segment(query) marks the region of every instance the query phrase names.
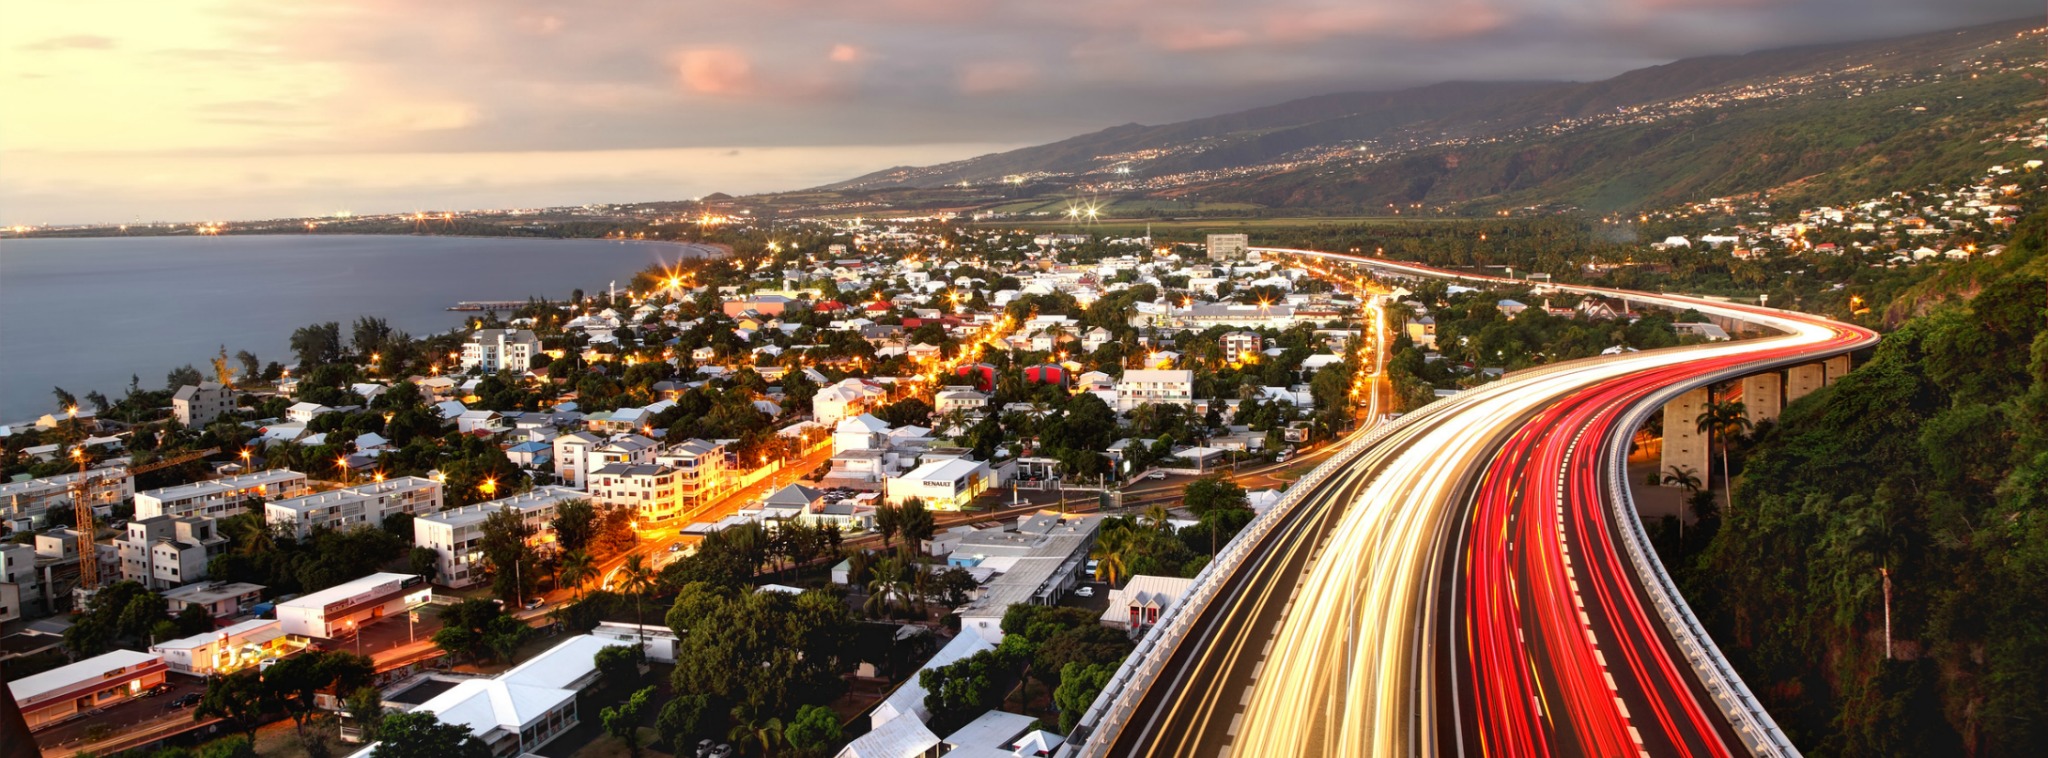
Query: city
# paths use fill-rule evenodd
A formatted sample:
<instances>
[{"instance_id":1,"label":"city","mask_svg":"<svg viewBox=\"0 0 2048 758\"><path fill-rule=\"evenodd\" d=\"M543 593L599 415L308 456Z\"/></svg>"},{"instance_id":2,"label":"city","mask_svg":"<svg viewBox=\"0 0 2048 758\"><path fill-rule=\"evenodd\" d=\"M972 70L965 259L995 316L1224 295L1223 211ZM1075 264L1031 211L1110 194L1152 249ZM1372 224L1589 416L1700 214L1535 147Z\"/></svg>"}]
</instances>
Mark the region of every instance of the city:
<instances>
[{"instance_id":1,"label":"city","mask_svg":"<svg viewBox=\"0 0 2048 758\"><path fill-rule=\"evenodd\" d=\"M686 117L627 84L589 34L638 45L684 10L646 8L640 25L578 9L490 19L462 5L419 11L439 43L349 74L501 71L620 122L561 121L530 99L477 90L462 110L412 102L339 131L284 117L316 106L241 68L194 97L277 97L278 108L123 103L166 124L124 158L84 148L69 92L13 84L36 115L1 150L30 158L0 178L0 755L184 758L759 756L2036 755L2048 737L2048 119L2037 115L2048 23L2023 6L1930 24L1915 0L1896 0L1839 38L1789 37L1769 24L1836 13L1818 1L1707 11L1748 32L1733 48L1660 47L1654 65L1615 63L1604 27L1574 57L1390 0L1378 11L1490 66L1285 93L1258 79L1124 70L1125 84L1205 90L1242 111L1099 97L1100 54L1073 70L965 59L950 101L903 99L872 73L957 54L799 26L767 47L685 44L663 59ZM1291 51L1300 65L1395 67L1395 51L1357 52L1340 41L1406 39L1304 6L1325 32L1205 7L1249 24L1225 33L1178 27L1135 48L1206 71ZM871 114L819 88L849 84L920 115L1025 123L1001 98L1071 95L1033 131L1002 131L832 153L801 174L769 157L805 128L858 140L911 121L766 126L772 113ZM8 34L24 60L67 82L158 80L105 67L146 56L141 27L77 33L77 13L55 9ZM202 157L275 160L274 192L219 191L211 177L96 178L115 191L83 194L38 172ZM944 17L875 9L897 28L966 28L995 55L1025 34L1087 34L999 3ZM252 19L273 32L333 31L330 66L393 43L388 10ZM639 184L722 147L759 180ZM201 46L246 38L218 9L163 10ZM1081 103L1156 119L1056 141ZM453 62L449 51L484 42L531 46L535 61ZM547 149L475 153L421 135L446 131ZM708 23L742 39L787 11L764 6ZM403 154L472 176L461 188L396 169ZM680 119L703 133L665 142L635 130ZM594 152L574 169L539 157L553 149Z\"/></svg>"}]
</instances>

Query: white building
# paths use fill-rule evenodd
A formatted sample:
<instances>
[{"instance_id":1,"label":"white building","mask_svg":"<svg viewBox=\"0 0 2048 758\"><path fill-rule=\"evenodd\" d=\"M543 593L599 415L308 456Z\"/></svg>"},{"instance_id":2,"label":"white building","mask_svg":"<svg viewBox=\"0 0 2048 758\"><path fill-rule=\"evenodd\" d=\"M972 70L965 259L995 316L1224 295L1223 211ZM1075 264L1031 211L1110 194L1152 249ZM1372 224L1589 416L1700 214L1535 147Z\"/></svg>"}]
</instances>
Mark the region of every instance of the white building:
<instances>
[{"instance_id":1,"label":"white building","mask_svg":"<svg viewBox=\"0 0 2048 758\"><path fill-rule=\"evenodd\" d=\"M140 519L161 516L185 517L198 516L219 519L241 512L248 501L286 499L309 494L311 490L306 475L288 469L272 469L135 493L136 518Z\"/></svg>"},{"instance_id":2,"label":"white building","mask_svg":"<svg viewBox=\"0 0 2048 758\"><path fill-rule=\"evenodd\" d=\"M551 442L556 478L565 486L582 490L586 485L587 462L590 451L603 443L604 438L588 432L575 432L557 436Z\"/></svg>"},{"instance_id":3,"label":"white building","mask_svg":"<svg viewBox=\"0 0 2048 758\"><path fill-rule=\"evenodd\" d=\"M662 520L676 517L681 506L678 470L672 467L650 464L617 463L594 470L589 474L589 498L595 502L633 508L641 519Z\"/></svg>"},{"instance_id":4,"label":"white building","mask_svg":"<svg viewBox=\"0 0 2048 758\"><path fill-rule=\"evenodd\" d=\"M431 513L439 510L443 501L441 483L430 479L409 476L265 503L266 518L272 525L280 525L302 539L309 536L316 527L342 530L360 527L380 527L387 516L401 512L415 514Z\"/></svg>"},{"instance_id":5,"label":"white building","mask_svg":"<svg viewBox=\"0 0 2048 758\"><path fill-rule=\"evenodd\" d=\"M1134 369L1126 371L1116 385L1117 411L1126 412L1139 406L1157 403L1193 404L1193 371L1170 369Z\"/></svg>"},{"instance_id":6,"label":"white building","mask_svg":"<svg viewBox=\"0 0 2048 758\"><path fill-rule=\"evenodd\" d=\"M305 595L276 605L276 617L286 634L313 639L330 640L353 633L358 627L386 618L402 615L410 608L425 603L431 595L431 587L415 574L377 573L356 580Z\"/></svg>"},{"instance_id":7,"label":"white building","mask_svg":"<svg viewBox=\"0 0 2048 758\"><path fill-rule=\"evenodd\" d=\"M997 478L985 462L964 458L952 458L925 463L899 476L887 480L886 496L889 503L900 504L912 498L919 498L931 510L957 510L977 496L998 483Z\"/></svg>"},{"instance_id":8,"label":"white building","mask_svg":"<svg viewBox=\"0 0 2048 758\"><path fill-rule=\"evenodd\" d=\"M120 557L122 579L140 582L148 589L163 589L206 579L209 559L226 551L229 541L217 532L214 519L203 517L182 517L156 516L128 521L123 536L115 541Z\"/></svg>"},{"instance_id":9,"label":"white building","mask_svg":"<svg viewBox=\"0 0 2048 758\"><path fill-rule=\"evenodd\" d=\"M1248 234L1208 234L1206 241L1206 250L1208 258L1212 260L1220 260L1240 258L1244 256L1249 246Z\"/></svg>"},{"instance_id":10,"label":"white building","mask_svg":"<svg viewBox=\"0 0 2048 758\"><path fill-rule=\"evenodd\" d=\"M736 489L738 480L724 442L690 439L661 452L656 458L657 465L676 470L677 508L694 509L712 502Z\"/></svg>"},{"instance_id":11,"label":"white building","mask_svg":"<svg viewBox=\"0 0 2048 758\"><path fill-rule=\"evenodd\" d=\"M1010 529L955 529L934 537L931 551L947 553L947 565L965 568L988 568L1002 572L983 587L983 595L959 610L963 631L977 634L993 645L1002 641L1001 620L1010 606L1023 603L1054 605L1077 584L1102 522L1099 515L1062 515L1050 510L1021 519Z\"/></svg>"},{"instance_id":12,"label":"white building","mask_svg":"<svg viewBox=\"0 0 2048 758\"><path fill-rule=\"evenodd\" d=\"M595 684L599 674L594 661L598 651L621 644L617 640L595 635L578 635L493 678L470 678L456 681L453 686L411 710L432 713L443 723L462 726L483 743L491 756L531 755L579 724L578 694ZM374 743L350 758L367 758L377 751Z\"/></svg>"},{"instance_id":13,"label":"white building","mask_svg":"<svg viewBox=\"0 0 2048 758\"><path fill-rule=\"evenodd\" d=\"M167 668L159 655L126 650L115 651L13 681L8 687L28 727L32 730L71 718L83 711L111 706L133 698L164 682ZM26 738L16 734L15 739Z\"/></svg>"},{"instance_id":14,"label":"white building","mask_svg":"<svg viewBox=\"0 0 2048 758\"><path fill-rule=\"evenodd\" d=\"M820 389L812 398L814 421L826 425L836 425L839 420L849 415L856 414L884 401L887 396L887 391L878 386L856 378L850 378Z\"/></svg>"},{"instance_id":15,"label":"white building","mask_svg":"<svg viewBox=\"0 0 2048 758\"><path fill-rule=\"evenodd\" d=\"M947 386L935 395L934 414L942 416L953 411L971 412L978 411L986 407L990 397L970 387L960 386Z\"/></svg>"},{"instance_id":16,"label":"white building","mask_svg":"<svg viewBox=\"0 0 2048 758\"><path fill-rule=\"evenodd\" d=\"M1139 575L1131 577L1125 587L1112 590L1108 598L1107 607L1100 616L1101 624L1136 634L1151 628L1170 607L1186 594L1193 582L1191 578Z\"/></svg>"},{"instance_id":17,"label":"white building","mask_svg":"<svg viewBox=\"0 0 2048 758\"><path fill-rule=\"evenodd\" d=\"M414 545L434 550L437 557L435 583L456 588L471 586L484 577L477 563L481 557L482 524L494 512L509 509L516 510L535 535L530 540L536 544L550 544L554 542L552 522L558 506L564 501L585 497L583 492L563 487L543 486L518 495L420 515L414 521Z\"/></svg>"},{"instance_id":18,"label":"white building","mask_svg":"<svg viewBox=\"0 0 2048 758\"><path fill-rule=\"evenodd\" d=\"M889 424L870 414L864 413L844 418L836 425L834 432L834 447L835 453L857 450L878 450L887 446L888 434L891 428Z\"/></svg>"},{"instance_id":19,"label":"white building","mask_svg":"<svg viewBox=\"0 0 2048 758\"><path fill-rule=\"evenodd\" d=\"M201 677L232 673L259 664L266 659L274 659L305 650L309 640L284 633L281 620L274 619L251 619L217 630L153 645L150 650L161 658L170 671Z\"/></svg>"},{"instance_id":20,"label":"white building","mask_svg":"<svg viewBox=\"0 0 2048 758\"><path fill-rule=\"evenodd\" d=\"M204 607L214 618L232 618L250 613L260 603L264 585L242 582L234 583L214 581L194 583L162 592L169 615L176 616L190 606Z\"/></svg>"},{"instance_id":21,"label":"white building","mask_svg":"<svg viewBox=\"0 0 2048 758\"><path fill-rule=\"evenodd\" d=\"M0 484L0 508L4 508L5 518L14 532L44 527L49 508L73 505L73 488L83 479L91 479L86 499L97 515L107 515L113 506L135 496L133 478L123 465L80 472L74 472L36 479Z\"/></svg>"},{"instance_id":22,"label":"white building","mask_svg":"<svg viewBox=\"0 0 2048 758\"><path fill-rule=\"evenodd\" d=\"M531 371L533 358L541 352L541 345L534 333L528 330L487 329L477 331L463 346L461 361L464 371L480 370L487 373L494 373L503 370L522 372Z\"/></svg>"},{"instance_id":23,"label":"white building","mask_svg":"<svg viewBox=\"0 0 2048 758\"><path fill-rule=\"evenodd\" d=\"M191 428L201 427L234 409L234 393L222 385L214 382L202 382L197 385L186 385L179 388L172 397L172 406L174 415L182 425Z\"/></svg>"}]
</instances>

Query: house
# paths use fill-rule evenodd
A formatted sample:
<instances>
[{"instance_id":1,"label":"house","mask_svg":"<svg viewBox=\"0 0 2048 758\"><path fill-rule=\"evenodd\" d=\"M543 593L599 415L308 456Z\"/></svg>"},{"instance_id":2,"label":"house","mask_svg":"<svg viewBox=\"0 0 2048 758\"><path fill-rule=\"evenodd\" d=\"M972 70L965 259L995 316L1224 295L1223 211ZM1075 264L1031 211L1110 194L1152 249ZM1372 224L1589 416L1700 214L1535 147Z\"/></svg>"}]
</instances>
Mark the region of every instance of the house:
<instances>
[{"instance_id":1,"label":"house","mask_svg":"<svg viewBox=\"0 0 2048 758\"><path fill-rule=\"evenodd\" d=\"M949 385L940 390L934 397L934 413L941 416L955 411L974 412L986 407L990 396L967 386Z\"/></svg>"},{"instance_id":2,"label":"house","mask_svg":"<svg viewBox=\"0 0 2048 758\"><path fill-rule=\"evenodd\" d=\"M317 640L333 640L353 633L359 625L366 624L388 617L396 617L426 602L431 594L431 588L420 576L388 572L373 574L276 604L276 619L281 622L284 633Z\"/></svg>"},{"instance_id":3,"label":"house","mask_svg":"<svg viewBox=\"0 0 2048 758\"><path fill-rule=\"evenodd\" d=\"M349 529L359 527L380 527L386 517L398 513L420 514L438 511L443 503L441 482L421 477L406 476L318 493L268 502L264 506L266 520L305 540L316 528Z\"/></svg>"},{"instance_id":4,"label":"house","mask_svg":"<svg viewBox=\"0 0 2048 758\"><path fill-rule=\"evenodd\" d=\"M121 579L140 582L148 589L163 589L206 579L208 562L214 557L226 552L228 540L217 532L214 519L201 516L155 516L127 522L123 536L114 543L120 554Z\"/></svg>"},{"instance_id":5,"label":"house","mask_svg":"<svg viewBox=\"0 0 2048 758\"><path fill-rule=\"evenodd\" d=\"M1191 404L1193 399L1193 371L1169 369L1134 369L1126 371L1116 385L1117 402L1116 407L1118 411L1125 412L1142 405L1158 403Z\"/></svg>"},{"instance_id":6,"label":"house","mask_svg":"<svg viewBox=\"0 0 2048 758\"><path fill-rule=\"evenodd\" d=\"M533 358L541 353L541 343L531 330L498 329L477 330L462 347L461 364L465 371L492 373L502 371L525 372L533 369Z\"/></svg>"},{"instance_id":7,"label":"house","mask_svg":"<svg viewBox=\"0 0 2048 758\"><path fill-rule=\"evenodd\" d=\"M1512 318L1527 310L1528 306L1526 304L1510 299L1503 299L1498 301L1496 306L1498 311L1504 316Z\"/></svg>"},{"instance_id":8,"label":"house","mask_svg":"<svg viewBox=\"0 0 2048 758\"><path fill-rule=\"evenodd\" d=\"M959 510L976 497L998 483L997 477L985 462L964 458L952 458L928 462L901 475L887 480L886 487L887 500L893 504L900 504L912 498L920 499L931 510Z\"/></svg>"},{"instance_id":9,"label":"house","mask_svg":"<svg viewBox=\"0 0 2048 758\"><path fill-rule=\"evenodd\" d=\"M457 429L461 434L475 434L479 433L492 434L503 430L499 422L501 418L497 412L488 410L467 410L456 417Z\"/></svg>"},{"instance_id":10,"label":"house","mask_svg":"<svg viewBox=\"0 0 2048 758\"><path fill-rule=\"evenodd\" d=\"M578 635L493 678L434 679L453 684L411 710L433 714L443 723L460 726L485 745L486 754L494 756L532 755L581 723L578 696L597 682L599 673L595 665L596 652L617 644L612 640L592 635ZM368 758L378 751L374 743L350 757Z\"/></svg>"},{"instance_id":11,"label":"house","mask_svg":"<svg viewBox=\"0 0 2048 758\"><path fill-rule=\"evenodd\" d=\"M1193 582L1190 578L1138 575L1130 578L1125 587L1111 590L1107 605L1100 618L1103 625L1123 630L1135 636L1151 628L1171 606L1187 593Z\"/></svg>"},{"instance_id":12,"label":"house","mask_svg":"<svg viewBox=\"0 0 2048 758\"><path fill-rule=\"evenodd\" d=\"M286 419L291 422L301 424L307 424L320 415L335 412L336 409L320 404L308 402L298 402L289 407L286 412Z\"/></svg>"},{"instance_id":13,"label":"house","mask_svg":"<svg viewBox=\"0 0 2048 758\"><path fill-rule=\"evenodd\" d=\"M834 434L834 452L844 452L854 450L878 450L886 447L889 432L891 428L889 424L870 414L864 413L842 419L836 426Z\"/></svg>"},{"instance_id":14,"label":"house","mask_svg":"<svg viewBox=\"0 0 2048 758\"><path fill-rule=\"evenodd\" d=\"M541 486L524 493L465 506L418 515L413 522L414 547L431 549L436 555L434 583L451 588L468 587L482 580L484 575L477 565L481 557L482 524L491 514L506 510L515 511L533 532L528 543L539 545L552 545L555 540L552 523L557 508L562 502L583 497L585 493L565 487Z\"/></svg>"},{"instance_id":15,"label":"house","mask_svg":"<svg viewBox=\"0 0 2048 758\"><path fill-rule=\"evenodd\" d=\"M1263 337L1256 332L1246 331L1232 331L1222 335L1220 339L1222 354L1226 360L1237 362L1260 353L1263 346Z\"/></svg>"},{"instance_id":16,"label":"house","mask_svg":"<svg viewBox=\"0 0 2048 758\"><path fill-rule=\"evenodd\" d=\"M1032 731L1039 721L1034 717L997 710L990 710L941 740L947 755L958 755L964 758L1007 756L1015 756L1012 745Z\"/></svg>"},{"instance_id":17,"label":"house","mask_svg":"<svg viewBox=\"0 0 2048 758\"><path fill-rule=\"evenodd\" d=\"M857 378L848 378L832 385L822 388L812 398L814 420L822 424L832 425L849 415L857 414L886 400L887 391L878 386Z\"/></svg>"},{"instance_id":18,"label":"house","mask_svg":"<svg viewBox=\"0 0 2048 758\"><path fill-rule=\"evenodd\" d=\"M184 385L173 394L172 401L173 413L181 425L190 428L203 427L222 415L233 411L235 401L233 391L216 382L202 382L197 385Z\"/></svg>"},{"instance_id":19,"label":"house","mask_svg":"<svg viewBox=\"0 0 2048 758\"><path fill-rule=\"evenodd\" d=\"M807 514L815 507L823 504L823 492L798 484L792 483L772 492L761 500L762 517L780 520L800 517Z\"/></svg>"},{"instance_id":20,"label":"house","mask_svg":"<svg viewBox=\"0 0 2048 758\"><path fill-rule=\"evenodd\" d=\"M241 582L210 581L206 582L197 582L163 592L169 614L175 616L190 606L198 606L206 609L209 614L216 618L232 618L250 613L262 600L263 585Z\"/></svg>"},{"instance_id":21,"label":"house","mask_svg":"<svg viewBox=\"0 0 2048 758\"><path fill-rule=\"evenodd\" d=\"M585 486L586 463L590 450L603 443L604 438L588 432L574 432L556 437L551 444L556 477L566 486L582 490Z\"/></svg>"},{"instance_id":22,"label":"house","mask_svg":"<svg viewBox=\"0 0 2048 758\"><path fill-rule=\"evenodd\" d=\"M946 554L948 565L966 568L986 567L1003 572L983 586L982 596L959 609L963 632L971 632L993 645L1002 640L1001 620L1012 604L1054 605L1077 584L1101 525L1101 515L1068 515L1044 510L1019 520L1010 528L952 530L932 540L932 552Z\"/></svg>"}]
</instances>

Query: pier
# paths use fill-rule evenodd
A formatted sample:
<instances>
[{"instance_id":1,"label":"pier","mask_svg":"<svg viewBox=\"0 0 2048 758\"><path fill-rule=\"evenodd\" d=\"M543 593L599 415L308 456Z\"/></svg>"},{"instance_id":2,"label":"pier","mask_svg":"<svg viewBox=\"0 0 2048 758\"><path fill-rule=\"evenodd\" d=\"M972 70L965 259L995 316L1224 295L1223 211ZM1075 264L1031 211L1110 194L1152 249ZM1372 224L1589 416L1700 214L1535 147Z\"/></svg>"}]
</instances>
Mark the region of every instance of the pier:
<instances>
[{"instance_id":1,"label":"pier","mask_svg":"<svg viewBox=\"0 0 2048 758\"><path fill-rule=\"evenodd\" d=\"M452 311L478 312L485 311L511 311L527 306L531 301L526 300L494 300L490 301L461 301L446 309Z\"/></svg>"}]
</instances>

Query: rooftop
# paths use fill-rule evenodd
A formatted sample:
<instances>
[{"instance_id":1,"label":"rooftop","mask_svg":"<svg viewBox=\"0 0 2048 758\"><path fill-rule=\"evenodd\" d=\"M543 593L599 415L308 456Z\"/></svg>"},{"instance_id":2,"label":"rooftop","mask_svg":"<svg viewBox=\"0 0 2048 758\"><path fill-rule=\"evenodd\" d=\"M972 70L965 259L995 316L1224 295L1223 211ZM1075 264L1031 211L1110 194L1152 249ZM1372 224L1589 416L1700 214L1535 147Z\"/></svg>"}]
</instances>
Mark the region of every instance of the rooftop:
<instances>
[{"instance_id":1,"label":"rooftop","mask_svg":"<svg viewBox=\"0 0 2048 758\"><path fill-rule=\"evenodd\" d=\"M330 603L350 600L361 594L377 589L381 585L389 583L402 583L406 580L418 580L417 575L387 572L380 572L277 604L279 608L300 608L323 609Z\"/></svg>"},{"instance_id":2,"label":"rooftop","mask_svg":"<svg viewBox=\"0 0 2048 758\"><path fill-rule=\"evenodd\" d=\"M19 703L84 683L105 678L108 673L117 669L127 669L162 662L159 655L126 650L116 650L105 654L13 681L9 686L14 699Z\"/></svg>"}]
</instances>

